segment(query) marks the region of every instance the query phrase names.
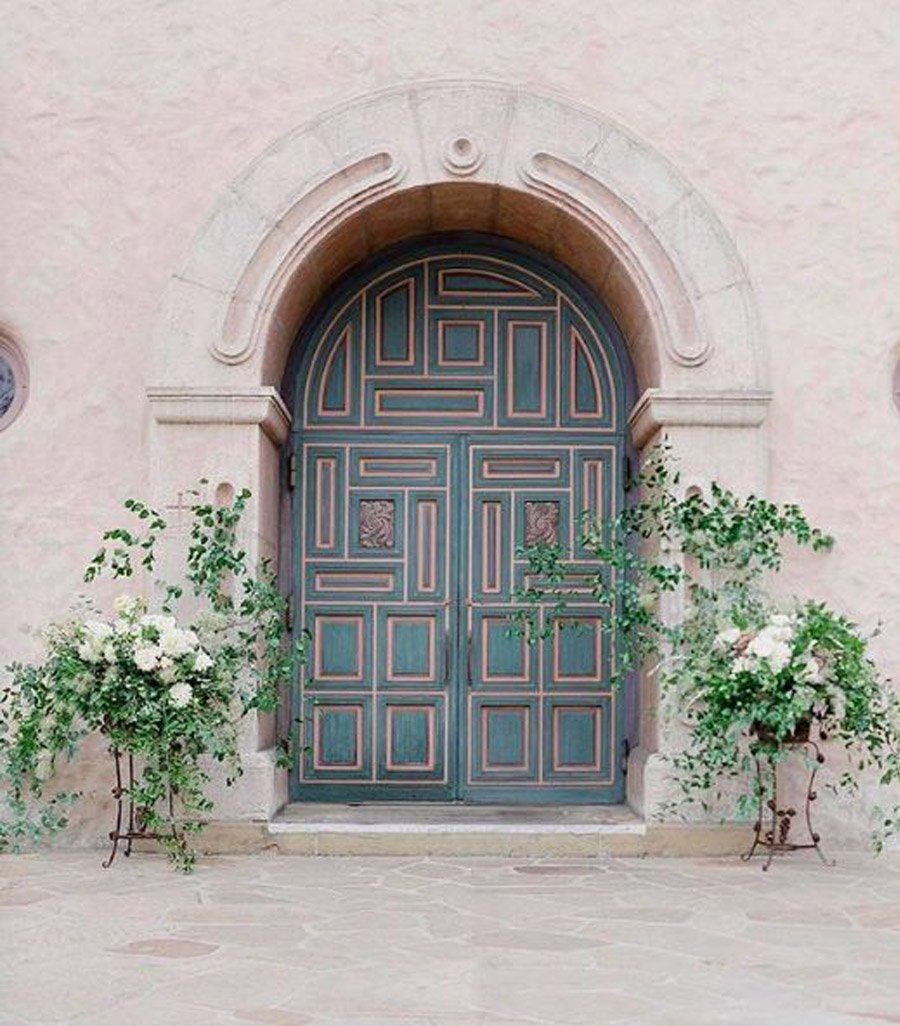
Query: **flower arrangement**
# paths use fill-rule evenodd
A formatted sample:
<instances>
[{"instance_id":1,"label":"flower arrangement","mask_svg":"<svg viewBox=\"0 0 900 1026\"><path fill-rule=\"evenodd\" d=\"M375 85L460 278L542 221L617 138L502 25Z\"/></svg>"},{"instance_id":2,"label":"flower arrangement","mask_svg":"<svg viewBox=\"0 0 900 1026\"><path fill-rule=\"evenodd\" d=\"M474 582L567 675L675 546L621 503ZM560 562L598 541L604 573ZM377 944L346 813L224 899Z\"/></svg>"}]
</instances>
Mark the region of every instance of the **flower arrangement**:
<instances>
[{"instance_id":1,"label":"flower arrangement","mask_svg":"<svg viewBox=\"0 0 900 1026\"><path fill-rule=\"evenodd\" d=\"M864 648L849 622L837 616L821 604L809 603L790 613L773 612L759 627L744 623L727 627L716 635L709 661L708 676L720 675L731 685L722 689L734 722L757 734L776 738L794 736L815 718L823 732L830 733L843 727L848 711L846 689L850 683L869 682L874 672L873 665L864 658Z\"/></svg>"},{"instance_id":2,"label":"flower arrangement","mask_svg":"<svg viewBox=\"0 0 900 1026\"><path fill-rule=\"evenodd\" d=\"M158 611L151 612L146 599L124 595L115 600L112 617L103 618L95 608L44 629L45 657L40 663L11 665L11 679L0 695L0 777L8 783L0 802L0 846L13 848L65 825L67 809L78 795L67 791L50 792L57 761L73 757L85 735L99 731L112 747L136 759L139 771L129 786L128 799L139 809L142 829L157 836L176 866L189 871L195 858L185 836L199 829L213 806L206 792L212 762L222 764L229 785L241 774L238 739L239 718L253 711L273 711L298 659L304 658L304 635L289 649L283 641L285 603L269 563L252 564L238 543L237 530L250 493L244 489L229 505L217 506L194 500L185 577L194 616L177 616L176 608L186 593L183 584L156 583ZM169 526L157 511L134 499L125 504L144 530L112 529L84 574L89 582L108 569L116 579L132 577L137 557L144 569L153 570L158 542Z\"/></svg>"}]
</instances>

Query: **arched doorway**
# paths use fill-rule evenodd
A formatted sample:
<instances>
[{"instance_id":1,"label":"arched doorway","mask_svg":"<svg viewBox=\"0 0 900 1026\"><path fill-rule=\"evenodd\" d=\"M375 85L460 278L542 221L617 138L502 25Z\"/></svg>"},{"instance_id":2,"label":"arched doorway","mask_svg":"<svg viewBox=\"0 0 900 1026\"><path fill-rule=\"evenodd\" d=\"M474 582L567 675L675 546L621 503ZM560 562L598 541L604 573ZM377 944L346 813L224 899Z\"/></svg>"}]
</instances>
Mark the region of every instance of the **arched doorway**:
<instances>
[{"instance_id":1,"label":"arched doorway","mask_svg":"<svg viewBox=\"0 0 900 1026\"><path fill-rule=\"evenodd\" d=\"M611 684L609 638L587 592L566 611L579 629L563 630L542 610L547 637L533 645L508 633L517 590L527 584L520 547L539 541L560 544L571 554L575 587L588 555L578 548L576 520L583 509L608 520L621 507L628 417L634 398L630 364L618 327L598 299L563 267L527 247L494 237L463 234L432 237L394 248L359 267L331 291L300 332L287 378L292 399L294 593L300 623L311 633L311 655L298 683L293 713L302 724L302 755L294 771L293 797L325 800L456 799L510 803L621 801L624 790L622 763L626 696Z\"/></svg>"},{"instance_id":2,"label":"arched doorway","mask_svg":"<svg viewBox=\"0 0 900 1026\"><path fill-rule=\"evenodd\" d=\"M255 494L247 509L247 547L278 562L287 583L292 574L289 505L279 485L282 447L289 444L292 405L284 370L298 331L328 287L354 266L396 242L452 229L490 232L537 247L577 273L609 306L628 344L640 390L629 419L637 452L665 432L681 460L682 484L704 487L713 476L742 491L765 495L768 485L767 413L770 401L764 327L758 316L754 289L727 229L698 192L660 152L601 113L521 88L481 82L414 83L356 99L287 132L227 184L166 285L153 340L153 377L148 389L151 496L160 509L174 502L184 486L202 476L218 482L249 483ZM280 768L275 718L262 714L242 735L245 776L218 804L224 818L269 819L289 799L289 775ZM666 764L669 741L654 674L639 676L638 726L628 760L627 799L646 816L664 815L670 796ZM475 160L457 160L461 139L473 142Z\"/></svg>"}]
</instances>

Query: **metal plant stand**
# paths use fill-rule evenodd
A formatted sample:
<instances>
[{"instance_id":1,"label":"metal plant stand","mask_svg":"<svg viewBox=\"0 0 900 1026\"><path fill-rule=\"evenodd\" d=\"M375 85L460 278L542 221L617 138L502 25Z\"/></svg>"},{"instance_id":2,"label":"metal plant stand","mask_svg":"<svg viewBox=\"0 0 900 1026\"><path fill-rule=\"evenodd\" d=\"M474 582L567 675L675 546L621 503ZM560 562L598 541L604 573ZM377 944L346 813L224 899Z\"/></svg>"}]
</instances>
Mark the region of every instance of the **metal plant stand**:
<instances>
[{"instance_id":1,"label":"metal plant stand","mask_svg":"<svg viewBox=\"0 0 900 1026\"><path fill-rule=\"evenodd\" d=\"M126 857L131 855L133 842L137 840L160 840L160 834L143 829L142 809L136 805L133 797L134 787L134 759L131 753L124 753L114 746L109 749L114 759L116 784L111 790L116 802L116 817L115 828L108 834L113 847L108 857L102 864L103 868L109 868L115 859L121 842L125 844L124 853ZM123 784L123 760L127 760L127 787ZM127 805L127 828L123 831L123 822L126 816Z\"/></svg>"},{"instance_id":2,"label":"metal plant stand","mask_svg":"<svg viewBox=\"0 0 900 1026\"><path fill-rule=\"evenodd\" d=\"M759 809L754 829L756 833L750 850L740 857L748 862L759 849L767 856L762 868L764 872L768 870L776 854L809 849L815 850L824 865L835 865L827 859L820 846L820 835L813 828L811 816L812 806L818 796L815 787L816 776L825 759L817 743L809 737L784 740L778 742L782 747L804 752L809 761L809 774L803 811L806 828L809 840L801 843L790 840L791 830L798 811L793 807L780 807L778 795L778 764L773 755L754 751ZM767 787L766 766L771 787Z\"/></svg>"}]
</instances>

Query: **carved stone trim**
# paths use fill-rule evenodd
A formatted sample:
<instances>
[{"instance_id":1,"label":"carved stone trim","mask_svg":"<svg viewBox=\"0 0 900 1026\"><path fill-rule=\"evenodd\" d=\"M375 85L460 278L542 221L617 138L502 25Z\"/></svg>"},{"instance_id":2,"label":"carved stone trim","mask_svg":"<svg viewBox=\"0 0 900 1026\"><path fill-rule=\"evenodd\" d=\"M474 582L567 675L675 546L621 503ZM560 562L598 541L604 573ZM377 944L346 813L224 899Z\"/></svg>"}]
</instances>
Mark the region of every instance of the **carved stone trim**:
<instances>
[{"instance_id":1,"label":"carved stone trim","mask_svg":"<svg viewBox=\"0 0 900 1026\"><path fill-rule=\"evenodd\" d=\"M233 389L213 387L167 387L159 386L146 389L155 421L164 424L213 424L258 425L277 446L283 444L288 437L291 421L290 414L277 390L268 386Z\"/></svg>"},{"instance_id":2,"label":"carved stone trim","mask_svg":"<svg viewBox=\"0 0 900 1026\"><path fill-rule=\"evenodd\" d=\"M484 150L480 143L468 133L455 134L444 143L441 153L442 164L448 172L456 176L464 177L472 174L478 170L484 162L485 156Z\"/></svg>"},{"instance_id":3,"label":"carved stone trim","mask_svg":"<svg viewBox=\"0 0 900 1026\"><path fill-rule=\"evenodd\" d=\"M679 391L667 392L657 389L646 390L633 409L629 420L634 444L639 447L645 445L657 431L668 426L692 426L718 428L759 427L765 420L771 400L771 393L764 390L751 390L740 392L712 391Z\"/></svg>"}]
</instances>

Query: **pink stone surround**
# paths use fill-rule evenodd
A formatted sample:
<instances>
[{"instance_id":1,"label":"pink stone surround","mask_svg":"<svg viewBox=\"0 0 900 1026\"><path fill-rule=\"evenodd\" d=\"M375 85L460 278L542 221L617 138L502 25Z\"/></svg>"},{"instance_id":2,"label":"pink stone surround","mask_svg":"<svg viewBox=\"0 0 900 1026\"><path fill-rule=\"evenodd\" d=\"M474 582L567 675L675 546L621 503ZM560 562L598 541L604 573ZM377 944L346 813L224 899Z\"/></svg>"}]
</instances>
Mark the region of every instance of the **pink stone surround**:
<instances>
[{"instance_id":1,"label":"pink stone surround","mask_svg":"<svg viewBox=\"0 0 900 1026\"><path fill-rule=\"evenodd\" d=\"M890 100L900 56L894 4L876 0L848 22L840 5L763 2L752 8L699 0L687 19L667 0L625 5L595 0L560 0L552 5L460 0L415 6L388 2L275 3L162 5L131 0L111 10L90 5L71 17L33 5L11 5L4 34L6 92L2 328L28 362L30 394L19 418L0 434L0 519L4 572L0 579L0 662L34 655L38 643L27 630L66 613L102 530L119 522L119 501L135 493L178 513L179 493L201 478L254 490L247 543L268 556L279 550L278 454L291 420L276 390L292 340L307 311L340 272L382 246L429 231L465 228L497 232L542 248L585 279L612 309L629 343L641 393L631 421L639 448L666 431L682 458L686 488L719 480L800 504L839 540L832 555L796 558L782 585L786 593L819 594L867 626L885 622L875 652L888 675L900 669L900 517L900 427L890 385L900 346L898 139ZM286 781L274 766L272 724L261 722L245 731L247 775L219 806L225 819L269 818L286 799ZM649 816L668 791L658 753L677 741L678 717L659 725L651 679L643 682L641 742L632 755L628 801ZM66 842L94 841L107 828L108 770L99 743L70 772L88 794ZM854 843L864 837L872 800L845 808L822 794L821 828ZM95 591L101 604L116 592L112 586Z\"/></svg>"}]
</instances>

